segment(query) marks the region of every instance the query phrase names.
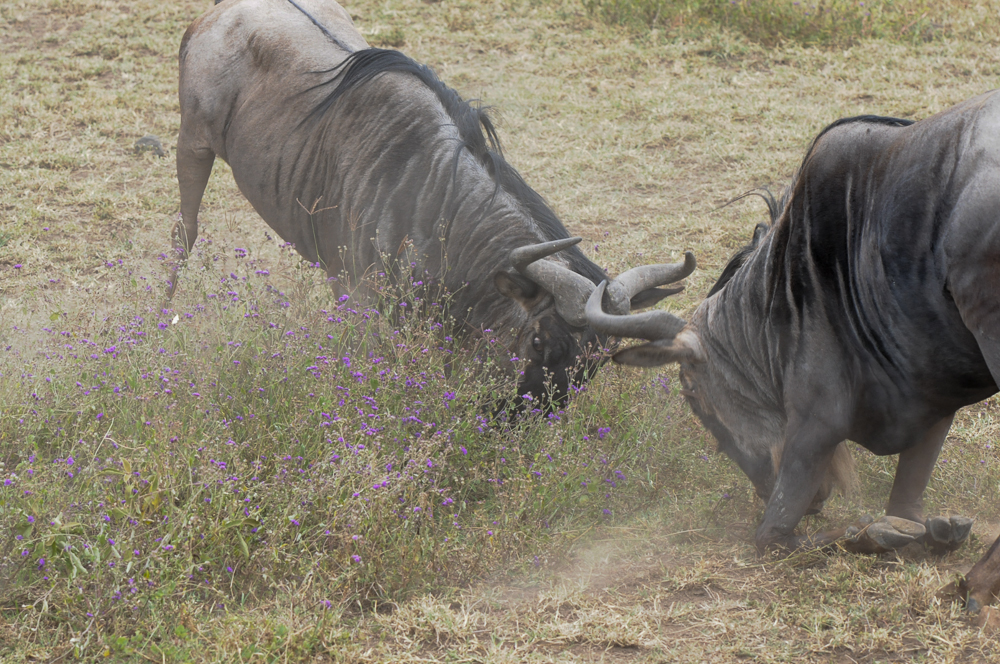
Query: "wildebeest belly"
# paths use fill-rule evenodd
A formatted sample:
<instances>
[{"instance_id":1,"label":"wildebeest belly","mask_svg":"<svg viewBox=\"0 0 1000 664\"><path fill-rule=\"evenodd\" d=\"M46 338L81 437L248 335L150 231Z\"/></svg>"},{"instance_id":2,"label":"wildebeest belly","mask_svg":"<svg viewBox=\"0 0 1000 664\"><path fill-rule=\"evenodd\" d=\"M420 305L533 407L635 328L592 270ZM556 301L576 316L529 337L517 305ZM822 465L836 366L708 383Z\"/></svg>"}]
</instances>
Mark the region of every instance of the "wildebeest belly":
<instances>
[{"instance_id":1,"label":"wildebeest belly","mask_svg":"<svg viewBox=\"0 0 1000 664\"><path fill-rule=\"evenodd\" d=\"M978 402L996 393L997 387L985 362L980 357L978 364L974 365L965 357L961 372L943 370L915 375L901 381L885 382L885 372L866 372L868 377L856 391L855 406L848 438L878 455L897 454L913 447L933 425L962 407ZM943 352L940 359L947 363L958 359L954 348L951 353ZM978 349L970 348L966 355L978 355ZM929 367L940 368L942 363L931 361ZM874 377L876 373L880 375L880 381Z\"/></svg>"}]
</instances>

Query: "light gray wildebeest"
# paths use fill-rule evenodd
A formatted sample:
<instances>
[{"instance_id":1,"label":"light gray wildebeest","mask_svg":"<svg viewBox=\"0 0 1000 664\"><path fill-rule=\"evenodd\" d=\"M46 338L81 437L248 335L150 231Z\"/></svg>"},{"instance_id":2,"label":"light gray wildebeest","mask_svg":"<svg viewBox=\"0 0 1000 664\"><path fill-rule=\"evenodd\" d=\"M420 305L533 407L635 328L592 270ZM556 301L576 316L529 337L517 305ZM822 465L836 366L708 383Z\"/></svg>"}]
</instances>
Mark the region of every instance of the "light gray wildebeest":
<instances>
[{"instance_id":1,"label":"light gray wildebeest","mask_svg":"<svg viewBox=\"0 0 1000 664\"><path fill-rule=\"evenodd\" d=\"M849 475L850 456L841 441L853 440L878 455L900 455L884 519L849 531L844 548L865 552L892 549L918 538L937 550L957 547L968 535L973 522L965 517L923 517L922 496L957 409L996 394L1000 377L1000 92L990 92L918 122L871 116L842 119L820 132L780 202L771 201L772 224L758 226L752 243L733 258L719 281L688 322L660 311L622 317L603 312L600 286L587 306L588 320L600 332L649 341L615 353L615 362L648 367L678 362L683 393L696 414L751 480L767 507L754 539L759 551L830 545L845 533L841 530L806 536L793 532L804 515L821 507L833 480Z\"/></svg>"},{"instance_id":2,"label":"light gray wildebeest","mask_svg":"<svg viewBox=\"0 0 1000 664\"><path fill-rule=\"evenodd\" d=\"M527 360L517 394L562 399L570 383L585 379L594 366L580 360L607 341L587 326L583 309L604 271L585 257L551 209L504 159L493 125L485 111L467 104L428 69L396 51L370 48L345 10L331 0L224 0L192 24L184 36L179 53L181 125L176 153L182 215L174 230L175 249L186 257L198 234L197 214L216 155L228 162L241 191L265 221L309 262L320 263L342 291L354 291L368 275L379 272L436 285L450 293L450 312L470 333L490 328L516 356ZM684 278L695 268L690 254L682 264L640 266L620 275L609 287L608 308L619 313L654 304L677 289L657 288ZM400 263L413 271L402 275Z\"/></svg>"}]
</instances>

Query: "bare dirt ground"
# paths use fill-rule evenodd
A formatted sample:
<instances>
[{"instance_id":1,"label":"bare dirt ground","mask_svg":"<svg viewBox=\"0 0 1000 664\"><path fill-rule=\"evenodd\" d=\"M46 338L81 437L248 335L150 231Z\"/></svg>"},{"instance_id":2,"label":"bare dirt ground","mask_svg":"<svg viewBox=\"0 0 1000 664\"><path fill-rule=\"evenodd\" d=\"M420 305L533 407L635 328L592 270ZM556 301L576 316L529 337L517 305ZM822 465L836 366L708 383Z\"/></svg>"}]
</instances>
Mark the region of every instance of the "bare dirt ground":
<instances>
[{"instance_id":1,"label":"bare dirt ground","mask_svg":"<svg viewBox=\"0 0 1000 664\"><path fill-rule=\"evenodd\" d=\"M735 537L676 543L677 538L649 526L610 530L552 569L536 575L483 584L445 601L428 598L405 604L386 617L375 617L379 639L371 644L372 655L390 657L405 652L441 662L452 656L477 661L600 661L659 662L770 661L861 662L966 659L979 662L994 658L993 640L965 619L952 603L939 600L933 591L967 565L959 559L930 559L918 549L883 559L815 556L781 562L756 560Z\"/></svg>"},{"instance_id":2,"label":"bare dirt ground","mask_svg":"<svg viewBox=\"0 0 1000 664\"><path fill-rule=\"evenodd\" d=\"M433 69L463 95L495 107L509 159L585 241L587 252L613 271L650 258L673 259L689 248L697 253L700 268L671 309L684 313L705 294L729 255L748 238L764 207L751 200L720 209L725 202L758 185L780 186L793 172L813 135L838 117L872 113L919 119L993 87L1000 81L1000 48L994 43L939 41L917 46L870 41L838 51L787 46L768 50L726 33L677 38L659 33L638 35L596 24L576 2L355 1L346 4L362 32L376 45L386 40ZM691 497L650 508L628 525L584 533L570 549L463 589L447 589L360 617L347 615L321 661L586 662L806 661L811 662L1000 661L995 635L982 631L955 603L937 598L937 590L970 565L997 533L997 476L979 468L1000 463L991 446L997 439L996 408L990 404L967 410L954 429L927 502L935 509L977 516L973 543L941 560L914 548L891 556L805 555L783 561L758 560L749 543L761 507L723 459L708 461L734 496L714 510L693 511ZM211 5L208 0L162 3L67 0L4 2L0 9L0 309L47 315L68 288L102 298L101 264L129 254L158 267L178 205L172 158L179 123L174 55L187 23ZM202 213L205 236L257 242L266 228L238 193L223 163L217 162ZM863 511L877 513L890 483L892 463L868 459L862 469L863 494L833 502L826 518L841 522ZM214 625L205 660L241 661L239 646L265 609L254 609ZM159 135L169 156L134 153L133 142L146 134ZM21 661L53 661L59 652L25 652ZM806 527L819 528L827 522L816 517Z\"/></svg>"}]
</instances>

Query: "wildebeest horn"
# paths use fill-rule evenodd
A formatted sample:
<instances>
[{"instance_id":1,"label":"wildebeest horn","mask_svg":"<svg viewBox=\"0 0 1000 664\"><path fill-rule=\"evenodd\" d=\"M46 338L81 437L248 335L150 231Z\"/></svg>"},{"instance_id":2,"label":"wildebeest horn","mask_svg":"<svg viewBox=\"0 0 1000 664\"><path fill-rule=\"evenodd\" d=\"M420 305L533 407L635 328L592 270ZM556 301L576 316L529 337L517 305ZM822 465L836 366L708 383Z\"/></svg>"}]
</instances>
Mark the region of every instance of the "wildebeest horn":
<instances>
[{"instance_id":1,"label":"wildebeest horn","mask_svg":"<svg viewBox=\"0 0 1000 664\"><path fill-rule=\"evenodd\" d=\"M586 321L596 331L621 337L629 337L652 341L673 339L685 326L686 321L668 312L659 310L629 315L614 315L605 313L602 308L602 298L607 285L605 280L591 294L585 307Z\"/></svg>"},{"instance_id":2,"label":"wildebeest horn","mask_svg":"<svg viewBox=\"0 0 1000 664\"><path fill-rule=\"evenodd\" d=\"M553 295L558 313L572 325L582 327L587 322L584 310L587 299L595 287L589 279L555 262L540 260L580 242L582 238L575 237L520 247L511 251L510 262L517 271Z\"/></svg>"},{"instance_id":3,"label":"wildebeest horn","mask_svg":"<svg viewBox=\"0 0 1000 664\"><path fill-rule=\"evenodd\" d=\"M694 271L697 264L693 252L687 251L683 263L646 265L633 268L618 276L608 285L609 309L613 314L623 315L629 313L632 299L640 293L684 279ZM678 288L651 292L639 306L650 306L664 297L679 292Z\"/></svg>"}]
</instances>

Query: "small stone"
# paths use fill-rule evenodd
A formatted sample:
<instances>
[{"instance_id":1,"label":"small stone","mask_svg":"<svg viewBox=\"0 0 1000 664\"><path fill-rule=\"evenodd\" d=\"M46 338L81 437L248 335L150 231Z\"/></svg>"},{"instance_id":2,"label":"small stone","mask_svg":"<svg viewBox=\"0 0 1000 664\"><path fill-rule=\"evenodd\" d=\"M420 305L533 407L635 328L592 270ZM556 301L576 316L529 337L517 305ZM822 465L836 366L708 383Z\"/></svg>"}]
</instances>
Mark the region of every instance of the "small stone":
<instances>
[{"instance_id":1,"label":"small stone","mask_svg":"<svg viewBox=\"0 0 1000 664\"><path fill-rule=\"evenodd\" d=\"M165 157L166 153L159 138L154 135L146 135L136 141L134 145L134 150L136 154L140 154L144 152L151 152L158 157Z\"/></svg>"},{"instance_id":2,"label":"small stone","mask_svg":"<svg viewBox=\"0 0 1000 664\"><path fill-rule=\"evenodd\" d=\"M972 622L982 630L984 634L996 634L1000 629L1000 612L997 608L986 606L972 618Z\"/></svg>"}]
</instances>

